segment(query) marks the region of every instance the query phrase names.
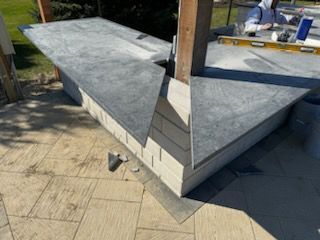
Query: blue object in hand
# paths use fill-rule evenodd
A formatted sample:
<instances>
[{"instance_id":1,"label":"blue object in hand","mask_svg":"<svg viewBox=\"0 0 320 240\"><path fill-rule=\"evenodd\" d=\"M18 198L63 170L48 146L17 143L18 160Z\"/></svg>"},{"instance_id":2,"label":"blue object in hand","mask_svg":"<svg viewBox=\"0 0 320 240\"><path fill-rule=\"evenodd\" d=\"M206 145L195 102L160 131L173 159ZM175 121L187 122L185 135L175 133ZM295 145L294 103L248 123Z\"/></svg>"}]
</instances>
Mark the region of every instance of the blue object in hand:
<instances>
[{"instance_id":1,"label":"blue object in hand","mask_svg":"<svg viewBox=\"0 0 320 240\"><path fill-rule=\"evenodd\" d=\"M300 22L295 36L296 40L305 41L309 33L309 31L312 25L313 21L313 17L303 17Z\"/></svg>"}]
</instances>

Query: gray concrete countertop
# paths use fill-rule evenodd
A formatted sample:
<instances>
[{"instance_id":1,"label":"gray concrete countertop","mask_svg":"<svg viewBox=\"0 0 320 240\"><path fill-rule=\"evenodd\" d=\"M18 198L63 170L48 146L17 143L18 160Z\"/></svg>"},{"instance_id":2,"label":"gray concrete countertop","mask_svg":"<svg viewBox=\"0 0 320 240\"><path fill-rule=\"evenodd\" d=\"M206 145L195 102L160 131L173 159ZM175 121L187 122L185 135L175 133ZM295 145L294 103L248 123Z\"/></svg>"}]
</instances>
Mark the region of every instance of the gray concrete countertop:
<instances>
[{"instance_id":1,"label":"gray concrete countertop","mask_svg":"<svg viewBox=\"0 0 320 240\"><path fill-rule=\"evenodd\" d=\"M71 79L91 97L97 101L109 114L142 144L146 141L157 101L165 74L165 69L153 63L168 58L172 44L101 18L88 18L86 19L56 22L23 26L19 28L43 53Z\"/></svg>"},{"instance_id":2,"label":"gray concrete countertop","mask_svg":"<svg viewBox=\"0 0 320 240\"><path fill-rule=\"evenodd\" d=\"M292 105L310 91L320 86L319 64L320 60L319 56L275 51L253 48L234 47L219 45L215 42L210 42L208 48L208 52L205 70L201 76L191 77L191 104L192 116L191 121L193 165L197 167L276 114ZM21 31L71 79L91 97L143 145L146 141L157 101L166 71L159 66L153 63L168 58L171 48L171 44L100 18L88 19L58 22L20 27Z\"/></svg>"},{"instance_id":3,"label":"gray concrete countertop","mask_svg":"<svg viewBox=\"0 0 320 240\"><path fill-rule=\"evenodd\" d=\"M191 91L193 160L194 166L198 166L261 124L282 110L286 109L300 99L311 90L320 87L320 75L319 71L320 57L315 55L292 53L261 49L220 45L216 42L211 42L209 45L205 72L199 76L191 78Z\"/></svg>"}]
</instances>

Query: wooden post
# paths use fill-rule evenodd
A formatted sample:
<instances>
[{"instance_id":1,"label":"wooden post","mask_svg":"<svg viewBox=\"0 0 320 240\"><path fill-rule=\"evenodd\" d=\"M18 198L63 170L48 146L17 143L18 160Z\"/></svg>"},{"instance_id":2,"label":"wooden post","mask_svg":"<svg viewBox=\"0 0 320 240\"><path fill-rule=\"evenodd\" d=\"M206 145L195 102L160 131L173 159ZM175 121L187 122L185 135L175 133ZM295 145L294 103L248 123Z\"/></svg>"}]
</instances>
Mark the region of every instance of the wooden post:
<instances>
[{"instance_id":1,"label":"wooden post","mask_svg":"<svg viewBox=\"0 0 320 240\"><path fill-rule=\"evenodd\" d=\"M53 13L51 4L50 0L37 0L41 17L43 23L52 22L53 20ZM60 73L58 68L56 67L54 67L54 74L56 79L59 80L60 80Z\"/></svg>"},{"instance_id":2,"label":"wooden post","mask_svg":"<svg viewBox=\"0 0 320 240\"><path fill-rule=\"evenodd\" d=\"M178 29L177 52L175 78L188 84L191 74L196 75L200 73L203 69L205 64L208 40L209 33L211 22L213 4L213 0L180 0L179 16Z\"/></svg>"},{"instance_id":3,"label":"wooden post","mask_svg":"<svg viewBox=\"0 0 320 240\"><path fill-rule=\"evenodd\" d=\"M228 26L230 22L231 15L233 3L233 0L229 0L228 12L226 26Z\"/></svg>"},{"instance_id":4,"label":"wooden post","mask_svg":"<svg viewBox=\"0 0 320 240\"><path fill-rule=\"evenodd\" d=\"M101 0L97 0L97 2L98 14L101 18L102 17L102 13L101 4Z\"/></svg>"},{"instance_id":5,"label":"wooden post","mask_svg":"<svg viewBox=\"0 0 320 240\"><path fill-rule=\"evenodd\" d=\"M6 57L1 46L0 47L0 66L2 69L3 77L2 75L3 81L3 86L9 101L9 102L13 102L17 101L17 95L15 89L11 80L11 70L6 58Z\"/></svg>"},{"instance_id":6,"label":"wooden post","mask_svg":"<svg viewBox=\"0 0 320 240\"><path fill-rule=\"evenodd\" d=\"M50 0L37 0L40 13L41 18L43 23L49 22L53 21L53 14Z\"/></svg>"}]
</instances>

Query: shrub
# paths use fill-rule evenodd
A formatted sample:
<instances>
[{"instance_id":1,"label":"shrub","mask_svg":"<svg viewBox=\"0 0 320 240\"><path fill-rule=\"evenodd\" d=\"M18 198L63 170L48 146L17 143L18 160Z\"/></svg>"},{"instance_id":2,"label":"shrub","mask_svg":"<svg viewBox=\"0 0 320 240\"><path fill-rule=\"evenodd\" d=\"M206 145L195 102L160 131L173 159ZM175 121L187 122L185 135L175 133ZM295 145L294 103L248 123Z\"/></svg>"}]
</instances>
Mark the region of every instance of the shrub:
<instances>
[{"instance_id":1,"label":"shrub","mask_svg":"<svg viewBox=\"0 0 320 240\"><path fill-rule=\"evenodd\" d=\"M52 4L55 20L78 19L76 18L92 17L100 15L105 18L119 23L139 30L146 33L171 41L174 34L175 36L177 29L177 22L178 0L163 0L159 1L151 0L51 0ZM36 7L31 13L35 19L40 20L38 8ZM98 6L99 3L100 9Z\"/></svg>"}]
</instances>

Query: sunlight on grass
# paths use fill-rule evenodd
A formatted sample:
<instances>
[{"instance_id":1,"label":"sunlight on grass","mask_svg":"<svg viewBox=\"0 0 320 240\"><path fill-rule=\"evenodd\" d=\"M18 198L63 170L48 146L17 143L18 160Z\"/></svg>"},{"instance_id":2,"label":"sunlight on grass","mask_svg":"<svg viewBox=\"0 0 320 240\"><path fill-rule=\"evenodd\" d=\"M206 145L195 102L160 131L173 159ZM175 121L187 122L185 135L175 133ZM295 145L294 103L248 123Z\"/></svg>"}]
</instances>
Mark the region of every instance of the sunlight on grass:
<instances>
[{"instance_id":1,"label":"sunlight on grass","mask_svg":"<svg viewBox=\"0 0 320 240\"><path fill-rule=\"evenodd\" d=\"M0 10L4 17L7 27L15 48L16 52L15 61L19 78L23 80L24 79L32 79L36 77L39 73L52 73L52 66L49 60L32 45L23 35L17 28L19 25L26 24L30 24L35 23L30 14L31 9L32 11L33 4L32 0L0 0Z\"/></svg>"},{"instance_id":2,"label":"sunlight on grass","mask_svg":"<svg viewBox=\"0 0 320 240\"><path fill-rule=\"evenodd\" d=\"M211 28L214 28L226 26L228 13L228 7L216 7L218 8L213 8L213 14L211 22ZM235 23L237 15L237 8L233 7L231 13L230 18L230 22L229 24Z\"/></svg>"}]
</instances>

